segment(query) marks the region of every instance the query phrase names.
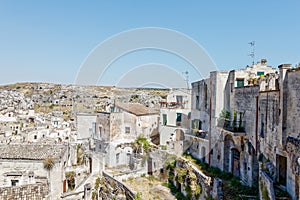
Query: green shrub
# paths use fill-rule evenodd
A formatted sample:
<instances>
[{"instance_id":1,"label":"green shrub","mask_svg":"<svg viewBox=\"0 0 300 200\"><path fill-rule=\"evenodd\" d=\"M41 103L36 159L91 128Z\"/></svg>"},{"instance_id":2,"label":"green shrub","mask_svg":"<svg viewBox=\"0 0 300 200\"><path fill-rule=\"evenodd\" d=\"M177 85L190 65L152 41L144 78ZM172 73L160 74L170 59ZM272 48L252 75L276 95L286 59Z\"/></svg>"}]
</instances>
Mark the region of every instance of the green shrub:
<instances>
[{"instance_id":1,"label":"green shrub","mask_svg":"<svg viewBox=\"0 0 300 200\"><path fill-rule=\"evenodd\" d=\"M230 112L226 110L222 110L219 116L221 120L222 119L230 119Z\"/></svg>"},{"instance_id":2,"label":"green shrub","mask_svg":"<svg viewBox=\"0 0 300 200\"><path fill-rule=\"evenodd\" d=\"M139 192L135 195L134 200L142 200L142 194Z\"/></svg>"}]
</instances>

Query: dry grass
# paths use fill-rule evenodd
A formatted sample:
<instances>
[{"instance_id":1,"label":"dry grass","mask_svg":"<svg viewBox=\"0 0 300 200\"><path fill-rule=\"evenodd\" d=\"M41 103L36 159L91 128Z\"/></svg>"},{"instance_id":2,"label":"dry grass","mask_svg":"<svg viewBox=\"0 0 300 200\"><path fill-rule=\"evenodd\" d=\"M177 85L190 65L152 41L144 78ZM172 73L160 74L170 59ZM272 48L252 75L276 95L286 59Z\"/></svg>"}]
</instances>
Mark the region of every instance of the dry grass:
<instances>
[{"instance_id":1,"label":"dry grass","mask_svg":"<svg viewBox=\"0 0 300 200\"><path fill-rule=\"evenodd\" d=\"M163 187L163 182L157 179L153 178L153 176L149 176L149 177L130 178L125 181L126 184L135 191L139 193L141 193L142 197L141 199L146 200L175 200L176 198L171 194L170 189L164 186Z\"/></svg>"}]
</instances>

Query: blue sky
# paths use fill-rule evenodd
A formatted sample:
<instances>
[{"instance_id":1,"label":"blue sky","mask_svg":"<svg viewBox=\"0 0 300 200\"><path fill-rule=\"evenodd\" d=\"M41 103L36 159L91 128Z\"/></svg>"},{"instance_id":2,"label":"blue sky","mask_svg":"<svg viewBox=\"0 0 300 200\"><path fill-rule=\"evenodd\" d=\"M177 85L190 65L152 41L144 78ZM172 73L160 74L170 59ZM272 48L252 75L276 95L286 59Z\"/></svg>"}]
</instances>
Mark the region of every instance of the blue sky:
<instances>
[{"instance_id":1,"label":"blue sky","mask_svg":"<svg viewBox=\"0 0 300 200\"><path fill-rule=\"evenodd\" d=\"M256 40L256 61L266 57L269 65L276 67L282 63L288 63L295 64L300 62L300 40L299 36L300 30L300 1L215 1L172 1L168 0L134 1L60 1L56 0L50 1L25 1L3 0L0 3L0 63L1 73L0 84L29 81L40 82L74 83L78 71L82 63L93 49L101 42L115 34L131 29L145 27L161 27L175 30L187 35L199 43L209 54L219 69L224 70L243 67L252 62L251 58L247 56L251 50L248 44L251 40ZM138 65L151 62L167 64L175 68L179 73L186 70L190 71L190 78L192 82L200 78L195 76L187 63L169 54L147 50L149 51L136 52L115 62L104 76L100 84L109 85L114 85L116 80L120 78L125 71Z\"/></svg>"}]
</instances>

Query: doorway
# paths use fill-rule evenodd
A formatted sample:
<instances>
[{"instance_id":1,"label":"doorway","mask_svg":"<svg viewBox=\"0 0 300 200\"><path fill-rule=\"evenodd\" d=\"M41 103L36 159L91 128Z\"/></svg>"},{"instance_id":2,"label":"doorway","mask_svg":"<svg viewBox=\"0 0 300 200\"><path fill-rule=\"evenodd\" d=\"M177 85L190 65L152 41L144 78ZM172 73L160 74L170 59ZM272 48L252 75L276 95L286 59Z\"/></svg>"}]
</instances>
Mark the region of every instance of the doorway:
<instances>
[{"instance_id":1,"label":"doorway","mask_svg":"<svg viewBox=\"0 0 300 200\"><path fill-rule=\"evenodd\" d=\"M287 158L283 156L279 155L276 156L277 164L277 170L278 178L277 176L278 180L276 181L278 181L280 185L285 186L286 186L287 172Z\"/></svg>"},{"instance_id":2,"label":"doorway","mask_svg":"<svg viewBox=\"0 0 300 200\"><path fill-rule=\"evenodd\" d=\"M232 172L234 176L239 177L240 177L240 152L236 149L232 149Z\"/></svg>"}]
</instances>

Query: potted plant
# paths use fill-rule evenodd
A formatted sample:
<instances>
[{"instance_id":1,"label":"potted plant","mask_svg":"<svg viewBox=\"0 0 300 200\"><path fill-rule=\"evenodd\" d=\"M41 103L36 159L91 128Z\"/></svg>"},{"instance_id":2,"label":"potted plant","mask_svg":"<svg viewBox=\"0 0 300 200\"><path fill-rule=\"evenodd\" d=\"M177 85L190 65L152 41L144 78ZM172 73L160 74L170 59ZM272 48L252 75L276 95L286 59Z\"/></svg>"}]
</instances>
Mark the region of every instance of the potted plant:
<instances>
[{"instance_id":1,"label":"potted plant","mask_svg":"<svg viewBox=\"0 0 300 200\"><path fill-rule=\"evenodd\" d=\"M237 131L237 111L234 111L233 122L232 123L232 127L234 131Z\"/></svg>"},{"instance_id":2,"label":"potted plant","mask_svg":"<svg viewBox=\"0 0 300 200\"><path fill-rule=\"evenodd\" d=\"M220 116L218 120L218 126L221 127L226 127L230 126L229 122L230 118L230 112L225 110L222 110L220 114Z\"/></svg>"}]
</instances>

